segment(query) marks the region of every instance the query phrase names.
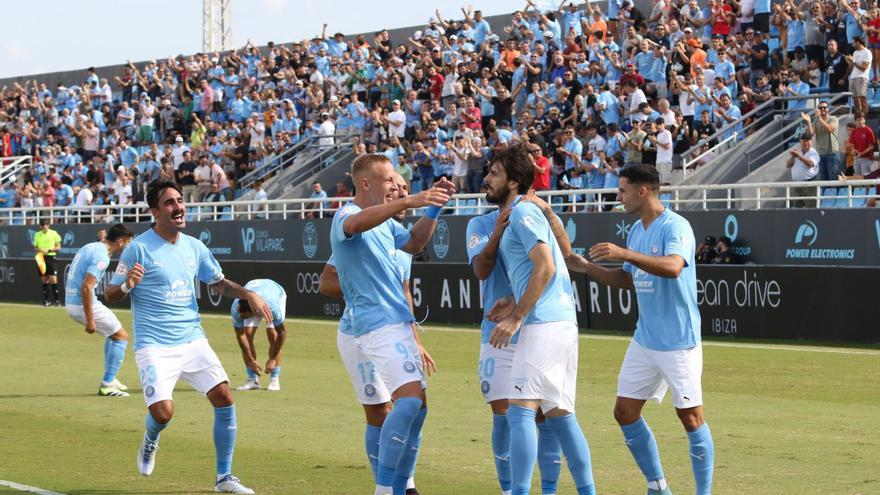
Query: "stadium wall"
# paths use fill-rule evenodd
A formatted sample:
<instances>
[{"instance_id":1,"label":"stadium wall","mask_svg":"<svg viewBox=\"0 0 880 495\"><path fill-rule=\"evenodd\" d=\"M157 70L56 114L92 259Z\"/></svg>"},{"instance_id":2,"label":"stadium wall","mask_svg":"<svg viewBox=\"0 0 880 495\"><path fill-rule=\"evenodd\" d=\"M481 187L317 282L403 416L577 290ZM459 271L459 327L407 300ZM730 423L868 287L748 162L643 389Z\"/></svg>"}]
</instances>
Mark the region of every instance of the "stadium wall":
<instances>
[{"instance_id":1,"label":"stadium wall","mask_svg":"<svg viewBox=\"0 0 880 495\"><path fill-rule=\"evenodd\" d=\"M738 262L765 265L880 266L880 209L792 209L749 211L680 211L692 224L698 244L705 236L730 237ZM187 232L203 241L219 260L296 261L323 261L330 257L329 235L331 219L279 220L200 222L189 222ZM582 254L593 244L610 240L623 245L636 218L622 215L603 213L561 214L575 250ZM435 234L422 259L426 261L449 263L467 263L465 231L470 216L444 216L440 220ZM0 226L0 258L29 258L33 257L32 238L37 226ZM95 240L96 224L67 224L54 226L63 239L61 257L70 259L79 247ZM146 230L148 223L131 225L136 232ZM416 218L410 218L404 222L410 227Z\"/></svg>"},{"instance_id":2,"label":"stadium wall","mask_svg":"<svg viewBox=\"0 0 880 495\"><path fill-rule=\"evenodd\" d=\"M699 265L698 270L698 297L702 318L702 334L731 338L801 340L824 340L838 342L880 344L880 326L876 325L875 285L880 275L880 268L805 267L740 265L736 266ZM464 324L477 328L482 317L480 285L467 264L460 263L414 263L411 284L417 320L425 319L428 324ZM326 298L318 293L318 283L324 262L262 262L227 261L223 264L224 274L231 279L241 282L257 278L271 278L284 286L288 294L287 316L340 318L343 307L342 301ZM581 328L630 332L635 328L637 313L636 298L631 291L608 288L579 274L571 274L579 324ZM38 302L41 292L40 282L32 259L0 259L0 301ZM196 292L201 310L208 312L228 312L231 301L213 293L205 284L198 283ZM62 285L66 278L69 261L61 260L58 265ZM99 290L110 280L112 266Z\"/></svg>"}]
</instances>

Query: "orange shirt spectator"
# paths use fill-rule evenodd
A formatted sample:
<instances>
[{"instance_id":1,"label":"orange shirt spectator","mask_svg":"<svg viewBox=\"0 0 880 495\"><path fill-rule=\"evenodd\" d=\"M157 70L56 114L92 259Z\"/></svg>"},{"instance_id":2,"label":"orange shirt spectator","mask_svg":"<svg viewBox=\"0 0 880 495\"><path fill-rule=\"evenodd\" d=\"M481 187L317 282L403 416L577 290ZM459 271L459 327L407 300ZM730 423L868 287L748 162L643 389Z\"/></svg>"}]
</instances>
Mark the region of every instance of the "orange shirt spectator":
<instances>
[{"instance_id":1,"label":"orange shirt spectator","mask_svg":"<svg viewBox=\"0 0 880 495\"><path fill-rule=\"evenodd\" d=\"M506 48L502 53L502 58L505 64L508 69L513 70L514 68L513 62L521 56L521 52L515 49L511 50Z\"/></svg>"},{"instance_id":2,"label":"orange shirt spectator","mask_svg":"<svg viewBox=\"0 0 880 495\"><path fill-rule=\"evenodd\" d=\"M687 41L689 45L694 48L690 56L691 72L692 77L696 77L696 73L694 69L697 67L705 67L706 64L707 54L702 48L702 43L699 39L693 38Z\"/></svg>"},{"instance_id":3,"label":"orange shirt spectator","mask_svg":"<svg viewBox=\"0 0 880 495\"><path fill-rule=\"evenodd\" d=\"M590 44L594 43L598 41L604 41L607 34L608 27L606 22L600 18L599 20L595 20L590 24L589 29L590 34L589 41ZM604 33L601 38L597 38L595 35L596 32Z\"/></svg>"}]
</instances>

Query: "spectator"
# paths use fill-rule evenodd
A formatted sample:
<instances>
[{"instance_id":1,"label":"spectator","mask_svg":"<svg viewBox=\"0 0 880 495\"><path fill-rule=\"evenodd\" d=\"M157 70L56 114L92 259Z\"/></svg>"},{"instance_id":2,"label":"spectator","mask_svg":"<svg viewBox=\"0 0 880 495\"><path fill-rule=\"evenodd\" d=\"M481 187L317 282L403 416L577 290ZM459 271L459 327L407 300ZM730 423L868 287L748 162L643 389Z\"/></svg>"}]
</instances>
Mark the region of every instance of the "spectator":
<instances>
[{"instance_id":1,"label":"spectator","mask_svg":"<svg viewBox=\"0 0 880 495\"><path fill-rule=\"evenodd\" d=\"M735 258L731 246L731 239L725 236L723 236L718 239L715 250L715 255L712 260L712 264L735 264Z\"/></svg>"},{"instance_id":2,"label":"spectator","mask_svg":"<svg viewBox=\"0 0 880 495\"><path fill-rule=\"evenodd\" d=\"M311 211L306 214L307 218L323 218L325 212L328 208L329 202L325 201L315 201L317 202L308 203L308 208L312 210L319 210L318 212ZM310 199L317 200L323 200L328 197L326 191L323 190L320 182L315 181L312 186L312 191L310 195Z\"/></svg>"},{"instance_id":3,"label":"spectator","mask_svg":"<svg viewBox=\"0 0 880 495\"><path fill-rule=\"evenodd\" d=\"M791 170L791 179L796 182L804 182L811 181L819 174L819 164L820 158L818 153L812 146L812 136L805 134L800 138L800 145L795 147L789 151L790 157L787 162L786 166ZM793 188L793 194L796 198L811 197L815 198L817 195L817 188L808 186L802 186ZM816 199L794 199L791 203L792 207L798 208L803 207L816 207Z\"/></svg>"},{"instance_id":4,"label":"spectator","mask_svg":"<svg viewBox=\"0 0 880 495\"><path fill-rule=\"evenodd\" d=\"M715 247L716 249L716 239L712 236L707 236L696 249L696 262L699 264L711 264L715 258L716 254Z\"/></svg>"},{"instance_id":5,"label":"spectator","mask_svg":"<svg viewBox=\"0 0 880 495\"><path fill-rule=\"evenodd\" d=\"M867 115L868 110L867 101L867 90L868 80L872 59L871 51L867 49L861 36L855 36L852 40L853 53L845 57L846 62L850 66L849 83L849 90L853 93L855 115Z\"/></svg>"},{"instance_id":6,"label":"spectator","mask_svg":"<svg viewBox=\"0 0 880 495\"><path fill-rule=\"evenodd\" d=\"M821 100L817 106L815 123L804 113L800 114L806 123L808 134L815 136L816 143L815 147L820 156L819 171L819 181L834 180L842 170L839 152L838 119L829 113L829 103Z\"/></svg>"},{"instance_id":7,"label":"spectator","mask_svg":"<svg viewBox=\"0 0 880 495\"><path fill-rule=\"evenodd\" d=\"M254 183L254 187L255 193L253 199L256 204L254 218L259 219L267 219L269 207L268 202L268 197L266 192L263 188L262 180L256 180Z\"/></svg>"},{"instance_id":8,"label":"spectator","mask_svg":"<svg viewBox=\"0 0 880 495\"><path fill-rule=\"evenodd\" d=\"M854 175L867 175L872 170L875 141L875 135L871 128L866 125L866 116L857 114L855 118L855 127L850 132L849 137L849 141L852 145L854 156Z\"/></svg>"},{"instance_id":9,"label":"spectator","mask_svg":"<svg viewBox=\"0 0 880 495\"><path fill-rule=\"evenodd\" d=\"M211 187L214 182L212 179L212 174L213 172L207 156L202 156L199 160L198 165L193 172L193 178L196 185L195 198L194 196L195 202L201 202L206 195L211 192Z\"/></svg>"},{"instance_id":10,"label":"spectator","mask_svg":"<svg viewBox=\"0 0 880 495\"><path fill-rule=\"evenodd\" d=\"M197 190L194 172L197 165L192 159L192 151L185 151L183 154L183 161L177 167L175 174L175 181L182 188L183 197L185 202L197 202Z\"/></svg>"}]
</instances>

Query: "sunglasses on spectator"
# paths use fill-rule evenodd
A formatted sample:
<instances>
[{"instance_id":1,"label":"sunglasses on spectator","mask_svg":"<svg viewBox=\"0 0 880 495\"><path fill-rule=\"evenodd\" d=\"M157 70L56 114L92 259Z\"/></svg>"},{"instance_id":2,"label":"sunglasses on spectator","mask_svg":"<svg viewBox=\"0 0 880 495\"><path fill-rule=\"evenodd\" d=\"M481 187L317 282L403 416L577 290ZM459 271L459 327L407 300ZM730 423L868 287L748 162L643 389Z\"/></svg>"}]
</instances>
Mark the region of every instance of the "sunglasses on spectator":
<instances>
[{"instance_id":1,"label":"sunglasses on spectator","mask_svg":"<svg viewBox=\"0 0 880 495\"><path fill-rule=\"evenodd\" d=\"M827 110L828 108L828 106L827 105L824 105L816 107L820 110Z\"/></svg>"}]
</instances>

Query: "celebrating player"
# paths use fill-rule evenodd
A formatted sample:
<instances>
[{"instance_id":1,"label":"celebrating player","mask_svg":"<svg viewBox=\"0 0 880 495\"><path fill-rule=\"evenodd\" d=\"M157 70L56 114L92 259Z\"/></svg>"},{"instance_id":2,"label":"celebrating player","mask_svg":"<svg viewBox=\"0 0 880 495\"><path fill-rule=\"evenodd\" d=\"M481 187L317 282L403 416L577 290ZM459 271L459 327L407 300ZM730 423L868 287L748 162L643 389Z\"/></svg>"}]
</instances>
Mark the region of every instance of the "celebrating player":
<instances>
[{"instance_id":1,"label":"celebrating player","mask_svg":"<svg viewBox=\"0 0 880 495\"><path fill-rule=\"evenodd\" d=\"M481 292L483 299L483 319L481 325L481 339L479 369L481 391L493 414L492 444L498 478L503 493L509 493L511 485L510 460L510 440L508 420L508 400L513 389L510 373L519 333L513 334L507 347L499 349L489 345L489 338L496 324L490 320L490 311L498 301L512 302L512 292L504 265L498 257L498 250L502 235L508 223L511 209L497 210L471 219L468 224L466 237L469 260L475 274L481 281ZM539 409L537 417L538 425L538 463L541 474L542 494L555 494L561 466L561 449L558 441L549 429ZM550 223L552 230L564 257L570 252L570 244L564 227L548 205L537 196L527 195L522 198L536 203Z\"/></svg>"},{"instance_id":2,"label":"celebrating player","mask_svg":"<svg viewBox=\"0 0 880 495\"><path fill-rule=\"evenodd\" d=\"M34 235L33 242L34 247L37 253L36 257L42 283L43 305L50 306L49 295L51 290L55 306L60 305L60 301L57 284L57 272L56 257L61 248L61 243L62 239L56 231L50 228L50 221L45 218L40 220L40 230Z\"/></svg>"},{"instance_id":3,"label":"celebrating player","mask_svg":"<svg viewBox=\"0 0 880 495\"><path fill-rule=\"evenodd\" d=\"M431 188L414 195L399 199L394 169L385 155L361 155L353 164L352 175L356 185L355 200L335 213L331 229L331 244L341 287L351 316L351 327L357 346L374 365L377 374L390 392L394 406L384 422L380 434L376 495L392 494L394 481L403 477L415 460L409 458L418 441L427 411L423 368L419 351L412 332L413 315L403 294L395 253L397 248L412 254L421 251L432 235L441 209L449 200L455 186L443 178ZM402 211L426 206L428 210L409 232L392 218Z\"/></svg>"},{"instance_id":4,"label":"celebrating player","mask_svg":"<svg viewBox=\"0 0 880 495\"><path fill-rule=\"evenodd\" d=\"M377 378L374 365L364 353L360 351L352 334L351 317L346 304L337 335L337 346L343 362L350 376L357 400L362 404L366 416L365 445L369 462L375 479L378 473L379 443L381 428L392 406L390 393L384 383ZM421 439L417 439L411 450L407 452L405 466L399 466L400 479L394 479L393 488L398 491L405 485L405 495L417 495L414 479L415 464ZM331 255L321 275L319 287L320 292L327 297L342 298L343 294L335 267L335 260ZM412 255L400 250L395 250L395 258L402 282L402 290L412 312L413 305L410 287L410 276ZM430 374L437 369L434 361L422 345L416 325L412 324L413 334L422 362L423 369ZM399 199L408 196L409 192L407 183L400 174L395 174ZM394 217L397 221L402 221L406 212L402 211Z\"/></svg>"},{"instance_id":5,"label":"celebrating player","mask_svg":"<svg viewBox=\"0 0 880 495\"><path fill-rule=\"evenodd\" d=\"M85 325L85 331L90 334L98 333L104 337L104 373L97 393L102 396L128 396L127 387L115 377L122 364L129 337L116 316L98 300L95 294L95 287L102 279L112 257L120 253L129 243L135 234L122 224L116 224L111 227L103 240L87 244L77 252L70 266L65 289L65 307L69 316L78 323Z\"/></svg>"},{"instance_id":6,"label":"celebrating player","mask_svg":"<svg viewBox=\"0 0 880 495\"><path fill-rule=\"evenodd\" d=\"M570 269L585 273L594 280L610 286L636 290L639 312L636 330L620 369L614 417L621 426L626 443L648 483L648 495L671 494L661 464L657 445L652 432L640 413L647 399L661 401L669 387L672 391L672 402L689 438L691 461L698 495L710 495L713 475L714 442L703 414L701 380L702 369L701 322L696 297L695 248L694 234L687 220L663 206L658 196L660 184L657 170L653 166L639 165L620 171L619 199L627 213L636 215L641 219L631 228L625 249L610 243L599 243L589 250L592 261L623 262L623 268L607 268L589 262L581 256L571 255L568 259Z\"/></svg>"},{"instance_id":7,"label":"celebrating player","mask_svg":"<svg viewBox=\"0 0 880 495\"><path fill-rule=\"evenodd\" d=\"M578 332L570 278L565 268L565 259L546 217L535 203L520 200L534 182L534 167L526 145L520 144L497 153L493 159L486 179L488 200L510 210L508 224L500 242L500 257L511 284L516 304L493 315L496 325L489 337L489 344L498 349L509 346L511 338L519 330L519 339L511 362L508 419L510 431L511 494L528 494L531 483L531 477L538 452L536 437L536 412L540 407L546 418L546 424L558 440L565 455L579 495L595 494L589 448L574 412L578 356Z\"/></svg>"},{"instance_id":8,"label":"celebrating player","mask_svg":"<svg viewBox=\"0 0 880 495\"><path fill-rule=\"evenodd\" d=\"M257 279L249 281L244 288L260 295L270 306L272 313L272 320L266 320L266 331L269 344L268 358L264 371L271 376L267 391L280 391L281 351L286 339L286 329L284 325L287 295L283 288L275 281L268 279ZM260 314L254 312L247 300L235 299L231 306L231 315L238 343L241 349L249 381L236 389L243 391L260 389L259 376L263 370L257 361L255 348L253 340L262 318Z\"/></svg>"},{"instance_id":9,"label":"celebrating player","mask_svg":"<svg viewBox=\"0 0 880 495\"><path fill-rule=\"evenodd\" d=\"M253 310L269 321L273 320L271 309L260 296L225 278L217 261L201 241L184 234L186 209L181 192L176 184L169 182L156 182L148 189L147 200L156 225L135 238L124 251L106 294L108 302L120 301L130 293L132 304L135 356L139 370L148 412L145 418L146 430L137 459L138 470L143 475L150 475L154 468L160 432L167 426L175 411L171 392L180 377L207 397L214 408L213 435L216 453L217 480L214 488L215 492L247 494L255 493L232 474L232 463L237 427L235 406L228 384L228 376L208 343L200 323L194 284L195 277L225 297L245 299Z\"/></svg>"}]
</instances>

